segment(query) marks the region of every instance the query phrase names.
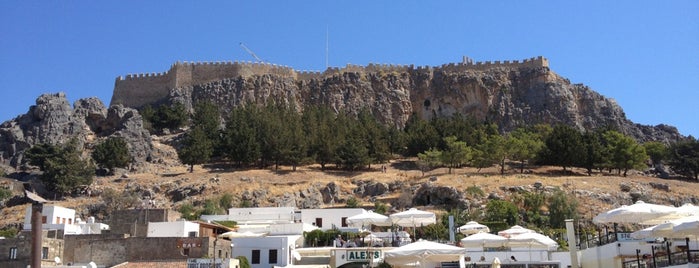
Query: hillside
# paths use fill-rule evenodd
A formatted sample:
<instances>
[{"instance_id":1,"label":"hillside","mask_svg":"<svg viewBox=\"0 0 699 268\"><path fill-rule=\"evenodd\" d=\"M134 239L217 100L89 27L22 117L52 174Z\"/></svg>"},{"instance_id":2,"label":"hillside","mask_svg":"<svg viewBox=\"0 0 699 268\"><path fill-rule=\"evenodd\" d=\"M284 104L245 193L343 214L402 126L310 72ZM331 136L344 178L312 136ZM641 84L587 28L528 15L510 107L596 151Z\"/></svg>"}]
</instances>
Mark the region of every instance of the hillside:
<instances>
[{"instance_id":1,"label":"hillside","mask_svg":"<svg viewBox=\"0 0 699 268\"><path fill-rule=\"evenodd\" d=\"M640 141L658 141L667 144L684 138L673 126L643 126L631 122L614 100L606 98L584 85L572 83L551 70L545 58L540 57L519 61L474 63L466 59L461 63L430 67L375 65L331 68L321 73L297 72L291 68L261 64L225 63L176 63L165 73L117 77L111 105L107 107L97 98L80 99L71 106L64 93L40 95L28 112L0 125L0 161L11 177L30 184L44 194L31 169L22 160L24 151L39 143L61 144L75 138L86 157L96 144L109 137L122 137L128 144L129 154L134 161L127 171L123 170L110 177L98 177L86 192L56 203L77 208L82 217L94 214L99 218L107 218L105 207L114 204L103 204L101 195L108 188L135 194L143 200L153 199L159 207L177 208L184 203L200 205L206 200L225 193L233 194L233 205L316 207L342 206L351 195L359 198L366 207L379 200L398 208L427 205L437 209L447 207L480 207L490 199L509 199L513 194L530 191L551 192L558 187L579 198L581 217L590 218L600 211L637 200L666 204L699 203L697 183L659 179L638 173L623 177L602 173L586 176L584 172L562 173L558 167L527 167L527 174L518 174L513 167L502 177L494 167L481 170L470 168L456 169L451 175L443 168L423 175L415 166L413 159L392 160L384 174L376 165L359 173L334 170L322 171L315 165L301 167L293 172L289 166L276 170L237 170L225 164L212 164L205 167L197 166L194 173L187 173L186 167L180 164L174 149L180 130L172 129L159 136L147 131L137 107L181 102L190 111L198 102L214 102L223 114L243 104L284 103L301 111L309 105L323 105L338 113L356 113L367 108L378 121L388 126L403 127L412 114L424 119L462 114L483 122L493 122L502 134L521 126L540 124L566 124L580 130L607 128L615 129ZM22 205L2 209L0 226L20 222L24 212ZM483 190L485 196L471 196L465 189L474 186ZM6 180L7 184L18 185L16 181Z\"/></svg>"},{"instance_id":2,"label":"hillside","mask_svg":"<svg viewBox=\"0 0 699 268\"><path fill-rule=\"evenodd\" d=\"M590 220L596 213L641 199L649 202L679 206L684 203L699 203L699 183L674 180L664 180L637 173L624 177L602 174L587 177L581 169L576 173L562 175L560 167L531 167L526 174L518 174L516 169L509 169L507 175L501 176L495 167L478 171L472 168L455 169L452 174L447 174L447 169L436 169L424 175L418 170L410 169L411 159L399 159L388 164L384 174L379 166L373 166L373 170L349 173L344 171L321 171L318 166L303 166L292 172L290 167L283 167L279 170L264 169L236 170L226 166L195 167L195 172L189 173L186 166L170 163L152 165L147 172L101 177L97 177L91 187L90 196L85 195L54 202L59 205L76 209L80 217L95 216L99 219L106 220L101 208L103 201L100 194L108 188L137 193L143 200L154 199L157 207L177 209L184 203L202 205L204 200L217 197L225 193L233 194L233 206L242 204L244 200L255 206L293 206L314 208L319 207L344 206L344 201L351 196L356 196L364 207L371 208L376 200L395 206L411 206L424 192L419 189L428 185L439 192L432 192L433 202L441 202L434 196L458 195L458 203L473 208L479 207L492 198L500 198L508 200L517 192L535 191L534 185L540 183L544 191L559 188L575 196L579 203L580 217ZM23 221L25 204L2 209L0 213L0 226L14 225ZM468 195L465 190L472 185L482 189L486 196L476 197ZM450 204L421 206L426 209L440 210ZM160 148L167 152L172 148ZM158 147L168 147L158 143Z\"/></svg>"}]
</instances>

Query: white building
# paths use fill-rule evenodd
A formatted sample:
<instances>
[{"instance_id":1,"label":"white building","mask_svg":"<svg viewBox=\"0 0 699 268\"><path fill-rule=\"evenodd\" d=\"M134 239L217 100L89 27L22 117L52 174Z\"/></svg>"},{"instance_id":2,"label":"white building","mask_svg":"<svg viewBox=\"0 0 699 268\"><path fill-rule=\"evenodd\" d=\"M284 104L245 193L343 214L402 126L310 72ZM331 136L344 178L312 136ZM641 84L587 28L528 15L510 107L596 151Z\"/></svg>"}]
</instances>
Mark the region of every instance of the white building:
<instances>
[{"instance_id":1,"label":"white building","mask_svg":"<svg viewBox=\"0 0 699 268\"><path fill-rule=\"evenodd\" d=\"M295 208L291 207L261 207L257 208L230 208L228 211L228 219L235 221L239 224L245 224L264 223L268 224L275 223L287 223L295 221Z\"/></svg>"},{"instance_id":2,"label":"white building","mask_svg":"<svg viewBox=\"0 0 699 268\"><path fill-rule=\"evenodd\" d=\"M356 230L358 229L349 227L346 221L347 218L353 216L366 212L363 208L337 208L335 209L301 209L301 221L305 223L309 223L323 230L327 230L335 228L342 230Z\"/></svg>"},{"instance_id":3,"label":"white building","mask_svg":"<svg viewBox=\"0 0 699 268\"><path fill-rule=\"evenodd\" d=\"M200 226L197 222L183 221L176 221L172 222L149 222L148 224L147 237L199 237Z\"/></svg>"},{"instance_id":4,"label":"white building","mask_svg":"<svg viewBox=\"0 0 699 268\"><path fill-rule=\"evenodd\" d=\"M269 268L275 266L283 267L292 264L292 256L291 252L297 247L303 246L303 236L299 235L289 235L285 236L248 237L231 238L232 248L232 257L245 256L249 262L252 268Z\"/></svg>"},{"instance_id":5,"label":"white building","mask_svg":"<svg viewBox=\"0 0 699 268\"><path fill-rule=\"evenodd\" d=\"M42 212L42 229L47 230L63 230L65 234L99 234L103 230L108 230L110 226L100 223L95 223L93 217L89 218L87 223L78 218L75 217L75 210L59 206L51 205L44 205ZM23 227L24 230L31 230L31 206L27 206L25 213L25 219Z\"/></svg>"}]
</instances>

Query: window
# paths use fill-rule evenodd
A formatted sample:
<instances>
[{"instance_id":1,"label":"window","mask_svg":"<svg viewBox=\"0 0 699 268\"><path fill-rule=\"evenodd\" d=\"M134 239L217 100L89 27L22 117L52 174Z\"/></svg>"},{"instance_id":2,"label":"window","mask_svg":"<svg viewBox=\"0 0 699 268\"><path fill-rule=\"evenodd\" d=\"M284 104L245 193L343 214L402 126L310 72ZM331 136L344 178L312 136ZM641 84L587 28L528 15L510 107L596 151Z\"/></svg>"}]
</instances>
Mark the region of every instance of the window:
<instances>
[{"instance_id":1,"label":"window","mask_svg":"<svg viewBox=\"0 0 699 268\"><path fill-rule=\"evenodd\" d=\"M278 251L275 249L271 249L269 250L268 263L271 264L276 264L278 259Z\"/></svg>"},{"instance_id":2,"label":"window","mask_svg":"<svg viewBox=\"0 0 699 268\"><path fill-rule=\"evenodd\" d=\"M190 232L188 233L188 237L197 237L197 232L195 231Z\"/></svg>"},{"instance_id":3,"label":"window","mask_svg":"<svg viewBox=\"0 0 699 268\"><path fill-rule=\"evenodd\" d=\"M47 247L42 247L42 251L41 256L42 259L48 259L49 248Z\"/></svg>"},{"instance_id":4,"label":"window","mask_svg":"<svg viewBox=\"0 0 699 268\"><path fill-rule=\"evenodd\" d=\"M251 263L252 264L260 264L260 250L252 250Z\"/></svg>"},{"instance_id":5,"label":"window","mask_svg":"<svg viewBox=\"0 0 699 268\"><path fill-rule=\"evenodd\" d=\"M348 227L347 221L347 217L342 217L341 220L341 226L344 227Z\"/></svg>"},{"instance_id":6,"label":"window","mask_svg":"<svg viewBox=\"0 0 699 268\"><path fill-rule=\"evenodd\" d=\"M10 259L12 260L17 259L17 247L12 247L11 249L10 247L9 258Z\"/></svg>"},{"instance_id":7,"label":"window","mask_svg":"<svg viewBox=\"0 0 699 268\"><path fill-rule=\"evenodd\" d=\"M315 218L315 223L316 227L322 228L322 218Z\"/></svg>"},{"instance_id":8,"label":"window","mask_svg":"<svg viewBox=\"0 0 699 268\"><path fill-rule=\"evenodd\" d=\"M218 251L218 258L222 258L222 251L220 248Z\"/></svg>"}]
</instances>

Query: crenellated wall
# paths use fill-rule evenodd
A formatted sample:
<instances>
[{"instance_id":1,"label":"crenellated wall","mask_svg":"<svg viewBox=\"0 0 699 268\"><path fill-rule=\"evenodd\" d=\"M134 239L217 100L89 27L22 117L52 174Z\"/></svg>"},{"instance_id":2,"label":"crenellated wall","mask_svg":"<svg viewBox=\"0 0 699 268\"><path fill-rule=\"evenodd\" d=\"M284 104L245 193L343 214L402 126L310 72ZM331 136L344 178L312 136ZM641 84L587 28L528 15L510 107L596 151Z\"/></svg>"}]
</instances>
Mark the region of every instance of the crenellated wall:
<instances>
[{"instance_id":1,"label":"crenellated wall","mask_svg":"<svg viewBox=\"0 0 699 268\"><path fill-rule=\"evenodd\" d=\"M470 58L465 57L462 63L450 63L435 67L407 65L377 64L371 63L366 66L348 64L343 67L331 67L322 72L318 71L296 71L291 67L265 63L220 61L214 62L175 62L168 71L160 73L152 73L130 74L117 77L114 91L110 105L121 104L125 106L138 108L148 104L157 103L167 98L171 89L196 85L236 77L249 77L259 75L274 75L301 80L321 79L325 77L350 72L357 73L404 72L415 71L432 73L435 69L447 72L461 72L469 70L485 70L493 68L509 68L548 67L548 60L540 55L539 57L522 60L473 62Z\"/></svg>"}]
</instances>

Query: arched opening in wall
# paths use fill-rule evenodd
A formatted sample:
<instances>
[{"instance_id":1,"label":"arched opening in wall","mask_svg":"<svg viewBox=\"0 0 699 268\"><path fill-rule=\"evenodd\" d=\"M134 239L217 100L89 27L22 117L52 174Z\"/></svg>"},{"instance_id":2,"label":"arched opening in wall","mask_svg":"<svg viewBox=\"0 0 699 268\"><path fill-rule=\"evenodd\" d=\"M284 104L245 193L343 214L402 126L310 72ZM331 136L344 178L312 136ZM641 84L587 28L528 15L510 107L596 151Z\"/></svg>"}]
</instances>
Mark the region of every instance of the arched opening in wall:
<instances>
[{"instance_id":1,"label":"arched opening in wall","mask_svg":"<svg viewBox=\"0 0 699 268\"><path fill-rule=\"evenodd\" d=\"M431 103L429 99L426 99L423 103L424 106L426 110L430 107Z\"/></svg>"}]
</instances>

